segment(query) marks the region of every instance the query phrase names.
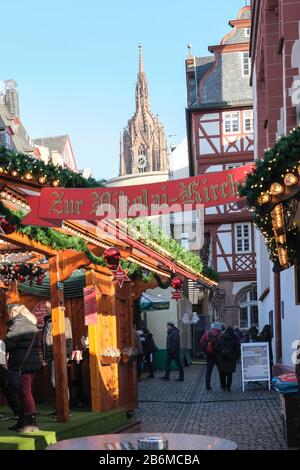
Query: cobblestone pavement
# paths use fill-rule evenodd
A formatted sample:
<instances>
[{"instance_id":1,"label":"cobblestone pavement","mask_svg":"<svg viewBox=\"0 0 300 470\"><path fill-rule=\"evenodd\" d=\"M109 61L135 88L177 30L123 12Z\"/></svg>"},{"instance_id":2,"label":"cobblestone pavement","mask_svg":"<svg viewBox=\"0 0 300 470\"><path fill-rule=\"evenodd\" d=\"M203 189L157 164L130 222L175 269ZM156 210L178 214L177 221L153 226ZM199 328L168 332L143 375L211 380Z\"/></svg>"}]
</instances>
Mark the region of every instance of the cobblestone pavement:
<instances>
[{"instance_id":1,"label":"cobblestone pavement","mask_svg":"<svg viewBox=\"0 0 300 470\"><path fill-rule=\"evenodd\" d=\"M185 368L185 382L173 382L178 374L175 370L171 372L171 377L169 382L162 381L158 378L164 374L157 372L154 379L143 379L139 384L139 407L136 413L137 418L141 420L141 427L143 432L170 432L212 435L233 440L237 443L239 449L260 450L273 450L288 449L283 437L278 394L274 391L268 391L266 383L259 383L252 385L246 385L246 391L242 392L241 372L239 365L234 377L231 392L224 392L220 389L216 367L214 370L212 380L213 391L206 391L205 384L205 365L195 364Z\"/></svg>"}]
</instances>

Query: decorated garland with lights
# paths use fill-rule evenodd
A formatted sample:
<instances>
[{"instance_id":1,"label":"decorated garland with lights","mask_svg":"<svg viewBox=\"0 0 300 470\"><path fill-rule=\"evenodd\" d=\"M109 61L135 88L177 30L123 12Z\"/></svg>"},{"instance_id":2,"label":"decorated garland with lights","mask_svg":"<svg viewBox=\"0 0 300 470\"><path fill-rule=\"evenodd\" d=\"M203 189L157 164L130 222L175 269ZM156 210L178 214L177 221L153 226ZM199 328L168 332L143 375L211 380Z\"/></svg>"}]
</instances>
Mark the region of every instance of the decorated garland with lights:
<instances>
[{"instance_id":1,"label":"decorated garland with lights","mask_svg":"<svg viewBox=\"0 0 300 470\"><path fill-rule=\"evenodd\" d=\"M28 280L32 286L34 280L36 280L37 284L40 285L42 284L44 276L46 275L46 271L38 265L30 263L8 263L2 262L0 265L0 277L5 287L9 287L13 281L26 282L24 281Z\"/></svg>"},{"instance_id":2,"label":"decorated garland with lights","mask_svg":"<svg viewBox=\"0 0 300 470\"><path fill-rule=\"evenodd\" d=\"M52 163L44 163L44 161L21 153L16 153L2 146L0 149L0 174L4 174L29 181L35 181L42 185L51 185L55 187L65 187L69 188L74 187L80 188L99 187L103 187L105 182L104 180L97 181L91 177L87 179L81 175L68 169L57 166Z\"/></svg>"},{"instance_id":3,"label":"decorated garland with lights","mask_svg":"<svg viewBox=\"0 0 300 470\"><path fill-rule=\"evenodd\" d=\"M300 175L300 126L291 131L289 135L280 138L273 147L266 150L262 160L256 160L256 165L252 172L248 174L244 184L239 187L239 193L242 198L245 195L249 209L253 212L253 221L264 237L268 250L270 258L277 267L279 262L278 249L278 244L276 241L271 213L266 211L265 205L271 202L273 197L279 196L284 193L286 187L291 187L299 183ZM281 202L283 210L286 242L282 246L287 252L289 263L293 264L297 258L300 262L300 232L293 222L293 218L295 214L295 201L300 196L297 194L292 198Z\"/></svg>"}]
</instances>

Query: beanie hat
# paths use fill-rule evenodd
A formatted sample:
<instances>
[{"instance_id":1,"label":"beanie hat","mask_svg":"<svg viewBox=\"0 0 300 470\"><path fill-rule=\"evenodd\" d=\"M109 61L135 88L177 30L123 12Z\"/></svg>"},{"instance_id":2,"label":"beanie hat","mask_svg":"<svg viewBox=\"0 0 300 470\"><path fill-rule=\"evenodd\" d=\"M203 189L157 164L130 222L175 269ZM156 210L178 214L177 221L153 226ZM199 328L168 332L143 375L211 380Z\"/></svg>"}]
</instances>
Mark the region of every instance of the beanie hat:
<instances>
[{"instance_id":1,"label":"beanie hat","mask_svg":"<svg viewBox=\"0 0 300 470\"><path fill-rule=\"evenodd\" d=\"M173 327L174 329L175 325L173 322L172 322L167 322L167 325Z\"/></svg>"},{"instance_id":2,"label":"beanie hat","mask_svg":"<svg viewBox=\"0 0 300 470\"><path fill-rule=\"evenodd\" d=\"M222 328L221 324L217 322L213 322L211 325L211 329L222 330Z\"/></svg>"}]
</instances>

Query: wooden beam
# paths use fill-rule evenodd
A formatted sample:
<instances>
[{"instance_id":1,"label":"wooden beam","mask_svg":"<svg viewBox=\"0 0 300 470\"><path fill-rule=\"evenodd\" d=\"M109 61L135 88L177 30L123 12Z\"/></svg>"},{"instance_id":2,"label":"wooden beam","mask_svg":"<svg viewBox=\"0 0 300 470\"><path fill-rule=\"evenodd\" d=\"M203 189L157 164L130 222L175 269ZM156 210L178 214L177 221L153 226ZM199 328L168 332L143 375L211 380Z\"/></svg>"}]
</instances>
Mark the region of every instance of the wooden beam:
<instances>
[{"instance_id":1,"label":"wooden beam","mask_svg":"<svg viewBox=\"0 0 300 470\"><path fill-rule=\"evenodd\" d=\"M100 339L98 336L99 334L98 321L97 324L92 324L88 325L89 352L89 358L90 360L89 364L90 372L91 394L91 406L93 412L97 412L101 411L100 395L101 393L100 379L99 364L99 355ZM93 270L88 270L86 273L86 287L94 287L94 274ZM99 304L99 299L96 303Z\"/></svg>"},{"instance_id":2,"label":"wooden beam","mask_svg":"<svg viewBox=\"0 0 300 470\"><path fill-rule=\"evenodd\" d=\"M58 422L67 422L69 418L69 399L67 371L66 341L65 338L65 319L63 297L63 290L58 288L58 284L60 281L60 276L59 261L58 257L52 257L49 261L50 287L52 311L52 323L53 345L55 380L56 403L57 419Z\"/></svg>"},{"instance_id":3,"label":"wooden beam","mask_svg":"<svg viewBox=\"0 0 300 470\"><path fill-rule=\"evenodd\" d=\"M0 239L14 244L15 245L20 246L31 251L35 251L43 254L49 256L54 256L58 254L58 251L44 245L31 239L27 236L14 231L13 233L8 235L3 233L0 234Z\"/></svg>"}]
</instances>

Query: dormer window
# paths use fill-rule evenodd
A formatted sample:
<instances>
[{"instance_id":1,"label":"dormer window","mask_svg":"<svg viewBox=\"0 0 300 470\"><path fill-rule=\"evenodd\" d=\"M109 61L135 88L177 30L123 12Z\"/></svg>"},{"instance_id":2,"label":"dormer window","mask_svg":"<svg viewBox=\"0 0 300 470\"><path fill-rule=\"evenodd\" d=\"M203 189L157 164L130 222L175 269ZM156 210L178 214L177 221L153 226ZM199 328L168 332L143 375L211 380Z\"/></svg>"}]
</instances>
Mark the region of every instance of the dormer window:
<instances>
[{"instance_id":1,"label":"dormer window","mask_svg":"<svg viewBox=\"0 0 300 470\"><path fill-rule=\"evenodd\" d=\"M245 37L250 37L250 30L251 32L250 28L245 28Z\"/></svg>"},{"instance_id":2,"label":"dormer window","mask_svg":"<svg viewBox=\"0 0 300 470\"><path fill-rule=\"evenodd\" d=\"M7 131L5 131L5 146L10 147L11 145L11 136L9 132Z\"/></svg>"}]
</instances>

